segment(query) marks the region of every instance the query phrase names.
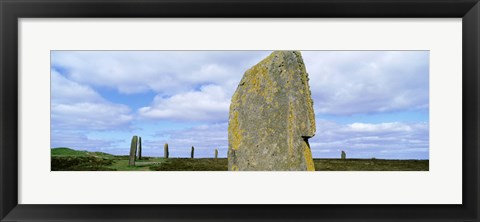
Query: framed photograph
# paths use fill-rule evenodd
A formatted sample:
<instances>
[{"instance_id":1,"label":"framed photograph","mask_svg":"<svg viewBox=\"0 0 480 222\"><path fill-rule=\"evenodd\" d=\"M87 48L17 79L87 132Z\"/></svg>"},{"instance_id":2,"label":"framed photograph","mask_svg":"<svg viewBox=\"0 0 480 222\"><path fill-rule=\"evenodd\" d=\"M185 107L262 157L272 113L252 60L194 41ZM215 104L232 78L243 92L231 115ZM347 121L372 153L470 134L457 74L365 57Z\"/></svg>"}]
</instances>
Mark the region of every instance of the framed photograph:
<instances>
[{"instance_id":1,"label":"framed photograph","mask_svg":"<svg viewBox=\"0 0 480 222\"><path fill-rule=\"evenodd\" d=\"M433 0L395 1L391 0L371 1L314 0L310 1L173 1L155 0L143 1L38 0L34 1L1 1L1 91L0 134L1 154L0 221L147 221L239 221L370 221L479 221L479 107L479 5L477 0L455 1Z\"/></svg>"}]
</instances>

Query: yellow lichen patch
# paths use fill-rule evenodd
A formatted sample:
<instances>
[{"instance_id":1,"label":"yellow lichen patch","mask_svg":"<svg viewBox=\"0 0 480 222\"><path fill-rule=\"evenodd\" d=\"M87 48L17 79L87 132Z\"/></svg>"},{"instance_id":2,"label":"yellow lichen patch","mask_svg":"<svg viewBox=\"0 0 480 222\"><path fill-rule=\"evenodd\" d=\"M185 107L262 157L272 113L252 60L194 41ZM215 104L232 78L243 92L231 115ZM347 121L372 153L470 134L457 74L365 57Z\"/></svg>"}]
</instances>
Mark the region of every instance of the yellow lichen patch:
<instances>
[{"instance_id":1,"label":"yellow lichen patch","mask_svg":"<svg viewBox=\"0 0 480 222\"><path fill-rule=\"evenodd\" d=\"M258 68L254 67L251 71L253 73L249 73L249 78L247 78L246 83L249 87L247 91L248 94L253 94L251 93L259 94L260 92L260 83L261 85L260 74L259 77L257 77L253 76L254 73L258 73ZM260 73L261 75L261 72Z\"/></svg>"},{"instance_id":2,"label":"yellow lichen patch","mask_svg":"<svg viewBox=\"0 0 480 222\"><path fill-rule=\"evenodd\" d=\"M311 151L307 144L305 142L304 149L304 156L307 169L307 171L315 171L314 163L313 160Z\"/></svg>"},{"instance_id":3,"label":"yellow lichen patch","mask_svg":"<svg viewBox=\"0 0 480 222\"><path fill-rule=\"evenodd\" d=\"M288 112L288 121L287 125L288 129L288 145L288 152L290 156L292 156L294 151L294 142L293 127L294 121L293 108L291 103L289 103Z\"/></svg>"},{"instance_id":4,"label":"yellow lichen patch","mask_svg":"<svg viewBox=\"0 0 480 222\"><path fill-rule=\"evenodd\" d=\"M265 94L263 95L265 98L267 103L272 103L274 99L275 95L279 90L275 81L273 81L270 75L265 75L265 88L264 90Z\"/></svg>"},{"instance_id":5,"label":"yellow lichen patch","mask_svg":"<svg viewBox=\"0 0 480 222\"><path fill-rule=\"evenodd\" d=\"M272 79L269 75L269 67L264 64L269 64L274 56L271 53L271 55L258 64L249 69L245 74L245 82L248 87L246 90L246 94L258 95L264 97L267 104L273 102L274 94L279 91L276 82L272 81ZM244 100L243 96L241 100Z\"/></svg>"},{"instance_id":6,"label":"yellow lichen patch","mask_svg":"<svg viewBox=\"0 0 480 222\"><path fill-rule=\"evenodd\" d=\"M231 135L232 140L230 142L231 147L233 150L237 150L239 147L241 143L242 136L243 130L242 131L239 127L238 116L238 112L236 111L233 112L233 117L229 124L229 130L228 130Z\"/></svg>"},{"instance_id":7,"label":"yellow lichen patch","mask_svg":"<svg viewBox=\"0 0 480 222\"><path fill-rule=\"evenodd\" d=\"M273 100L273 96L267 94L265 97L266 103L268 104L272 102Z\"/></svg>"},{"instance_id":8,"label":"yellow lichen patch","mask_svg":"<svg viewBox=\"0 0 480 222\"><path fill-rule=\"evenodd\" d=\"M235 92L232 97L230 106L230 110L232 110L239 106L238 101L239 101L238 98L238 92Z\"/></svg>"},{"instance_id":9,"label":"yellow lichen patch","mask_svg":"<svg viewBox=\"0 0 480 222\"><path fill-rule=\"evenodd\" d=\"M246 100L246 96L244 93L241 98L242 104L245 104Z\"/></svg>"},{"instance_id":10,"label":"yellow lichen patch","mask_svg":"<svg viewBox=\"0 0 480 222\"><path fill-rule=\"evenodd\" d=\"M262 61L245 72L232 99L229 115L228 137L229 141L228 160L228 169L232 171L255 170L314 170L312 154L310 149L302 137L311 137L315 127L312 103L305 66L299 52L285 51L276 51Z\"/></svg>"}]
</instances>

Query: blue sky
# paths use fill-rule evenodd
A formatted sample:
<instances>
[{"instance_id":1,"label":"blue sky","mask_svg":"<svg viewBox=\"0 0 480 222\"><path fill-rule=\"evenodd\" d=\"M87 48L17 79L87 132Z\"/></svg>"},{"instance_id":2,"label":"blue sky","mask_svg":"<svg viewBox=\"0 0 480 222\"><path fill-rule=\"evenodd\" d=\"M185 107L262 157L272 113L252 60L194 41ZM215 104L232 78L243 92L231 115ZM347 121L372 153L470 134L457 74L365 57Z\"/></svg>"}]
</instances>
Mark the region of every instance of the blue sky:
<instances>
[{"instance_id":1,"label":"blue sky","mask_svg":"<svg viewBox=\"0 0 480 222\"><path fill-rule=\"evenodd\" d=\"M136 134L142 137L144 156L163 156L163 143L169 143L171 157L189 157L191 146L195 146L196 157L213 157L215 148L219 150L219 157L226 157L228 145L228 110L231 98L244 72L270 54L272 51L51 51L51 146L128 155L131 137ZM309 140L314 158L338 158L342 149L351 158L429 159L429 51L301 51L309 75L317 127L316 136Z\"/></svg>"}]
</instances>

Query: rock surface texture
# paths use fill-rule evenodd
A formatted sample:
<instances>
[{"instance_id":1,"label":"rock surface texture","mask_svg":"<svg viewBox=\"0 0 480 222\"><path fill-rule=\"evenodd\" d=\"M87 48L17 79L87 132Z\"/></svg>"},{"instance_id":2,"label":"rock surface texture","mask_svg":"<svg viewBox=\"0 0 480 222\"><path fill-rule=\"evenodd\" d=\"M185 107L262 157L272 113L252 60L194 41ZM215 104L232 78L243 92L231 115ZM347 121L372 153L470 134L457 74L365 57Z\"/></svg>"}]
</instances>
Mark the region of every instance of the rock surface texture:
<instances>
[{"instance_id":1,"label":"rock surface texture","mask_svg":"<svg viewBox=\"0 0 480 222\"><path fill-rule=\"evenodd\" d=\"M135 166L136 155L137 149L137 142L138 138L137 136L133 136L131 142L130 154L129 159L129 166Z\"/></svg>"},{"instance_id":2,"label":"rock surface texture","mask_svg":"<svg viewBox=\"0 0 480 222\"><path fill-rule=\"evenodd\" d=\"M165 143L164 148L164 158L169 158L169 156L168 143Z\"/></svg>"},{"instance_id":3,"label":"rock surface texture","mask_svg":"<svg viewBox=\"0 0 480 222\"><path fill-rule=\"evenodd\" d=\"M308 82L308 75L300 53L296 51L275 51L262 61L246 71L234 94L230 105L228 135L229 144L228 153L228 169L232 171L301 171L306 170L315 171L311 151L307 140L315 135L315 119L311 94Z\"/></svg>"}]
</instances>

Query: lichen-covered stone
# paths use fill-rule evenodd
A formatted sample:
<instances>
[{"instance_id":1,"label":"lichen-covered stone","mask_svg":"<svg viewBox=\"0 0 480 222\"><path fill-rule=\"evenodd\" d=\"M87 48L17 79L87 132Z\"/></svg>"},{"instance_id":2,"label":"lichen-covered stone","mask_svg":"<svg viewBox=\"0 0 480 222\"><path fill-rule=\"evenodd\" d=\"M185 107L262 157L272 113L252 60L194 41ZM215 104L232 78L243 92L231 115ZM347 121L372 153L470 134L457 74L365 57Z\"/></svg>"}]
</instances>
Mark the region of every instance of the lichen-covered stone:
<instances>
[{"instance_id":1,"label":"lichen-covered stone","mask_svg":"<svg viewBox=\"0 0 480 222\"><path fill-rule=\"evenodd\" d=\"M130 152L129 161L129 166L135 166L136 155L137 147L137 142L138 138L137 136L133 136L131 142Z\"/></svg>"},{"instance_id":2,"label":"lichen-covered stone","mask_svg":"<svg viewBox=\"0 0 480 222\"><path fill-rule=\"evenodd\" d=\"M141 160L142 158L142 141L141 137L139 137L138 146L138 159Z\"/></svg>"},{"instance_id":3,"label":"lichen-covered stone","mask_svg":"<svg viewBox=\"0 0 480 222\"><path fill-rule=\"evenodd\" d=\"M169 158L169 156L168 143L165 143L164 148L164 158Z\"/></svg>"},{"instance_id":4,"label":"lichen-covered stone","mask_svg":"<svg viewBox=\"0 0 480 222\"><path fill-rule=\"evenodd\" d=\"M259 63L246 71L233 96L230 107L228 135L229 144L228 153L228 170L241 170L286 171L315 170L311 152L307 139L315 135L315 119L311 94L308 82L308 75L300 53L296 51L275 51Z\"/></svg>"}]
</instances>

